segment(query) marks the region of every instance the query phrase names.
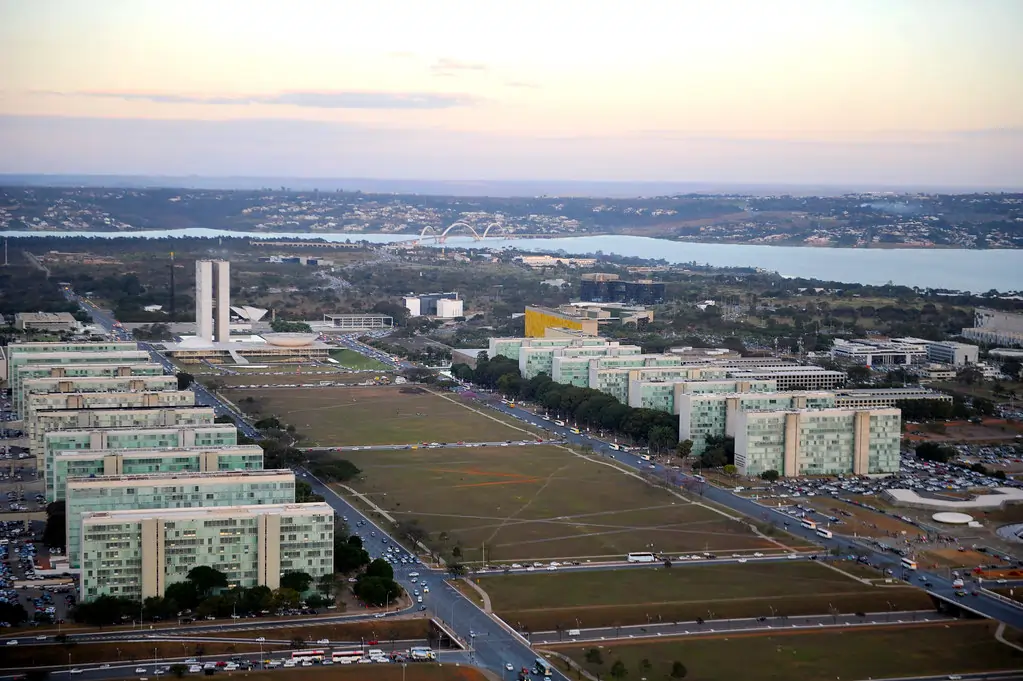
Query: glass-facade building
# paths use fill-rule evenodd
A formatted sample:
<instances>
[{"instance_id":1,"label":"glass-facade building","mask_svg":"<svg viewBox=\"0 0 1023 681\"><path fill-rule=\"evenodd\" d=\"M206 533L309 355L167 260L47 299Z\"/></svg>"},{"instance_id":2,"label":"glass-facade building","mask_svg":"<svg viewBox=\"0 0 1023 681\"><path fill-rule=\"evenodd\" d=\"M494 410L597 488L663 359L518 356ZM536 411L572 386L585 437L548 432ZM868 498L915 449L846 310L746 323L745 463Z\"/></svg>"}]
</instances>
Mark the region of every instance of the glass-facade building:
<instances>
[{"instance_id":1,"label":"glass-facade building","mask_svg":"<svg viewBox=\"0 0 1023 681\"><path fill-rule=\"evenodd\" d=\"M104 378L162 376L166 374L160 364L152 362L147 360L143 363L129 363L121 362L54 365L50 364L36 364L21 366L16 369L19 383L31 380L44 379L77 379L95 377ZM12 397L12 408L17 409L13 401L20 401L20 396L16 392Z\"/></svg>"},{"instance_id":2,"label":"glass-facade building","mask_svg":"<svg viewBox=\"0 0 1023 681\"><path fill-rule=\"evenodd\" d=\"M551 374L552 380L558 383L573 385L580 387L589 387L590 369L656 367L679 366L684 363L680 357L662 354L619 354L608 356L593 357L566 352L555 354L552 359Z\"/></svg>"},{"instance_id":3,"label":"glass-facade building","mask_svg":"<svg viewBox=\"0 0 1023 681\"><path fill-rule=\"evenodd\" d=\"M237 444L237 431L233 425L216 424L209 426L188 426L176 428L118 429L99 429L49 432L44 435L43 444L47 500L54 501L62 498L67 478L60 476L54 462L61 453L74 453L86 450L161 449L199 447L217 447Z\"/></svg>"},{"instance_id":4,"label":"glass-facade building","mask_svg":"<svg viewBox=\"0 0 1023 681\"><path fill-rule=\"evenodd\" d=\"M787 477L844 474L867 475L885 475L898 472L900 463L901 425L901 411L893 408L851 410L831 409L776 411L745 411L737 414L735 425L735 463L742 475L758 475L768 470L775 470Z\"/></svg>"},{"instance_id":5,"label":"glass-facade building","mask_svg":"<svg viewBox=\"0 0 1023 681\"><path fill-rule=\"evenodd\" d=\"M709 437L735 436L734 428L738 412L745 411L771 411L801 409L816 409L831 408L835 406L835 395L831 393L793 392L748 392L731 394L704 393L679 395L679 439L693 441L692 455L703 454Z\"/></svg>"},{"instance_id":6,"label":"glass-facade building","mask_svg":"<svg viewBox=\"0 0 1023 681\"><path fill-rule=\"evenodd\" d=\"M58 368L62 366L118 363L123 365L146 363L151 360L149 353L135 349L135 343L118 345L129 345L132 349L109 351L99 351L86 348L56 352L17 352L18 345L9 346L8 372L10 385L12 392L12 408L20 414L23 396L21 385L24 373L19 370L24 367L43 367Z\"/></svg>"},{"instance_id":7,"label":"glass-facade building","mask_svg":"<svg viewBox=\"0 0 1023 681\"><path fill-rule=\"evenodd\" d=\"M81 522L82 514L140 509L170 509L233 506L290 504L295 502L295 475L289 470L232 471L221 472L167 473L140 475L103 476L68 479L66 497L67 536L66 541L67 553L71 567L80 567Z\"/></svg>"},{"instance_id":8,"label":"glass-facade building","mask_svg":"<svg viewBox=\"0 0 1023 681\"><path fill-rule=\"evenodd\" d=\"M184 581L190 570L203 564L226 574L230 586L279 588L282 573L298 571L307 573L315 579L333 572L333 547L334 513L327 503L317 502L298 504L254 505L209 508L133 510L84 514L81 519L80 590L82 601L88 601L104 594L137 600L162 595L170 584Z\"/></svg>"}]
</instances>

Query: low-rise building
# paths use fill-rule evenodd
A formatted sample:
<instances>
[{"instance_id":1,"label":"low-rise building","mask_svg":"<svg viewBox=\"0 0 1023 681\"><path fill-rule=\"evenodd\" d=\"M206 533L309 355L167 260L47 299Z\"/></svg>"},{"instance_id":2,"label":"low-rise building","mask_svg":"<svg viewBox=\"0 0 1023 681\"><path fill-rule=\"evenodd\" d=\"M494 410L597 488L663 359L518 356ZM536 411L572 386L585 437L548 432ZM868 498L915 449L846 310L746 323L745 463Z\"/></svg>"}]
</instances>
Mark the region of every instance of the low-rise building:
<instances>
[{"instance_id":1,"label":"low-rise building","mask_svg":"<svg viewBox=\"0 0 1023 681\"><path fill-rule=\"evenodd\" d=\"M735 425L735 464L742 475L753 476L772 469L787 477L848 474L861 475L885 475L898 472L900 464L901 411L894 408L856 409L833 409L771 411L742 411L737 414Z\"/></svg>"},{"instance_id":2,"label":"low-rise building","mask_svg":"<svg viewBox=\"0 0 1023 681\"><path fill-rule=\"evenodd\" d=\"M987 345L998 345L1012 347L1023 347L1023 314L983 308L976 308L975 313L975 323L973 328L964 328L961 334L963 338Z\"/></svg>"},{"instance_id":3,"label":"low-rise building","mask_svg":"<svg viewBox=\"0 0 1023 681\"><path fill-rule=\"evenodd\" d=\"M295 474L289 470L233 470L212 472L173 472L68 478L66 490L66 553L72 568L80 567L81 518L84 514L139 509L172 509L229 506L290 504L295 503Z\"/></svg>"},{"instance_id":4,"label":"low-rise building","mask_svg":"<svg viewBox=\"0 0 1023 681\"><path fill-rule=\"evenodd\" d=\"M523 378L531 379L540 374L544 373L553 378L553 363L556 356L562 357L585 358L636 356L641 354L642 350L639 346L623 345L616 341L608 341L601 339L602 343L598 344L588 343L570 343L566 345L534 344L523 345L518 352L519 369Z\"/></svg>"},{"instance_id":5,"label":"low-rise building","mask_svg":"<svg viewBox=\"0 0 1023 681\"><path fill-rule=\"evenodd\" d=\"M591 371L614 368L634 368L679 366L683 364L681 358L672 355L654 354L627 354L635 352L638 346L621 346L610 354L595 357L585 352L576 352L570 349L556 351L552 359L550 376L554 382L581 387L589 387L589 379ZM623 353L622 348L626 349Z\"/></svg>"},{"instance_id":6,"label":"low-rise building","mask_svg":"<svg viewBox=\"0 0 1023 681\"><path fill-rule=\"evenodd\" d=\"M56 313L40 312L15 314L14 328L25 331L35 331L59 333L68 333L76 330L79 324L72 314L65 312Z\"/></svg>"},{"instance_id":7,"label":"low-rise building","mask_svg":"<svg viewBox=\"0 0 1023 681\"><path fill-rule=\"evenodd\" d=\"M66 379L70 380L93 377L112 378L144 377L163 376L165 372L160 364L152 362L133 364L116 363L102 364L32 365L22 366L17 369L19 386L27 381L41 379ZM12 395L12 409L17 413L20 407L22 396L22 391L14 391ZM0 375L7 376L7 372Z\"/></svg>"},{"instance_id":8,"label":"low-rise building","mask_svg":"<svg viewBox=\"0 0 1023 681\"><path fill-rule=\"evenodd\" d=\"M313 503L233 506L209 508L145 509L83 514L81 525L81 560L80 595L85 602L103 595L123 597L138 601L164 594L169 585L185 580L189 571L198 566L208 566L226 574L230 586L279 588L281 576L289 572L304 572L316 579L333 572L334 512L327 503Z\"/></svg>"},{"instance_id":9,"label":"low-rise building","mask_svg":"<svg viewBox=\"0 0 1023 681\"><path fill-rule=\"evenodd\" d=\"M746 381L763 380L773 380L777 382L779 390L808 390L815 391L835 389L845 384L847 377L846 372L829 370L814 365L802 366L782 365L743 369L732 369L728 371L727 377L736 380Z\"/></svg>"},{"instance_id":10,"label":"low-rise building","mask_svg":"<svg viewBox=\"0 0 1023 681\"><path fill-rule=\"evenodd\" d=\"M835 340L831 350L831 357L839 361L868 366L907 365L925 363L928 357L927 342L917 339L904 338L883 340L871 339Z\"/></svg>"},{"instance_id":11,"label":"low-rise building","mask_svg":"<svg viewBox=\"0 0 1023 681\"><path fill-rule=\"evenodd\" d=\"M841 408L854 409L897 406L902 402L920 400L931 400L951 403L953 399L950 395L922 388L911 388L853 389L835 391L835 406Z\"/></svg>"}]
</instances>

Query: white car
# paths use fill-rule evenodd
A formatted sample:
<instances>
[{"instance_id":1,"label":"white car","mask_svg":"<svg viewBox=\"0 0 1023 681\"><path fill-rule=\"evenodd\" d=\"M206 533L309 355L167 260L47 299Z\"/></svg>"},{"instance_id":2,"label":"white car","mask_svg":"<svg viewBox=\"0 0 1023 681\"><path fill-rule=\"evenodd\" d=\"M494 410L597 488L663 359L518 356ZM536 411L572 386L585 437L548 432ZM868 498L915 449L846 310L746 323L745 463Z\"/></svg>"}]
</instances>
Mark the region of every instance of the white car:
<instances>
[{"instance_id":1,"label":"white car","mask_svg":"<svg viewBox=\"0 0 1023 681\"><path fill-rule=\"evenodd\" d=\"M742 564L747 562L747 559L745 558L741 558L737 559L738 564L739 563Z\"/></svg>"},{"instance_id":2,"label":"white car","mask_svg":"<svg viewBox=\"0 0 1023 681\"><path fill-rule=\"evenodd\" d=\"M514 671L514 666L510 663L506 663L503 668L507 671Z\"/></svg>"},{"instance_id":3,"label":"white car","mask_svg":"<svg viewBox=\"0 0 1023 681\"><path fill-rule=\"evenodd\" d=\"M786 557L790 560L797 559L799 555L795 554L790 554Z\"/></svg>"},{"instance_id":4,"label":"white car","mask_svg":"<svg viewBox=\"0 0 1023 681\"><path fill-rule=\"evenodd\" d=\"M70 670L70 674L74 675L83 673L83 670L79 668L74 668Z\"/></svg>"},{"instance_id":5,"label":"white car","mask_svg":"<svg viewBox=\"0 0 1023 681\"><path fill-rule=\"evenodd\" d=\"M764 557L764 554L760 552L755 552L753 555L753 556L758 558L763 557Z\"/></svg>"},{"instance_id":6,"label":"white car","mask_svg":"<svg viewBox=\"0 0 1023 681\"><path fill-rule=\"evenodd\" d=\"M188 669L189 674L190 673L201 673L202 671L202 667L198 665L191 665Z\"/></svg>"},{"instance_id":7,"label":"white car","mask_svg":"<svg viewBox=\"0 0 1023 681\"><path fill-rule=\"evenodd\" d=\"M266 641L265 637L264 637L261 636L256 639L257 642L264 642Z\"/></svg>"},{"instance_id":8,"label":"white car","mask_svg":"<svg viewBox=\"0 0 1023 681\"><path fill-rule=\"evenodd\" d=\"M140 674L144 674L147 670L143 667L139 667L135 669L135 673Z\"/></svg>"},{"instance_id":9,"label":"white car","mask_svg":"<svg viewBox=\"0 0 1023 681\"><path fill-rule=\"evenodd\" d=\"M554 565L551 565L546 568L549 571L555 571L559 568L558 567Z\"/></svg>"},{"instance_id":10,"label":"white car","mask_svg":"<svg viewBox=\"0 0 1023 681\"><path fill-rule=\"evenodd\" d=\"M320 645L329 645L330 643L329 639L323 638L325 639L321 639L317 640L317 644Z\"/></svg>"},{"instance_id":11,"label":"white car","mask_svg":"<svg viewBox=\"0 0 1023 681\"><path fill-rule=\"evenodd\" d=\"M7 641L6 645L10 646L14 645L18 645L18 640L14 639L12 639Z\"/></svg>"}]
</instances>

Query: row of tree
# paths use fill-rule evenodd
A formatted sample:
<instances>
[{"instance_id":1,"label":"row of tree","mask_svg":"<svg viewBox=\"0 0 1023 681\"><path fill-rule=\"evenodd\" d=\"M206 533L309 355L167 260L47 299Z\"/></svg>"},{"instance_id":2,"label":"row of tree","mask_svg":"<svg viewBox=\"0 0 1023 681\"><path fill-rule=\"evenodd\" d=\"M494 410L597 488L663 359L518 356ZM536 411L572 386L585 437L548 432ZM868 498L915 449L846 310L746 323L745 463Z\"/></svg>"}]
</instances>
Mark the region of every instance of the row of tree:
<instances>
[{"instance_id":1,"label":"row of tree","mask_svg":"<svg viewBox=\"0 0 1023 681\"><path fill-rule=\"evenodd\" d=\"M612 396L594 389L556 383L546 373L527 380L522 377L516 361L500 355L492 359L480 358L475 370L464 364L452 366L452 373L459 378L487 388L496 389L509 398L528 400L538 403L551 412L578 425L611 431L621 436L649 446L653 452L663 452L673 450L678 442L677 419L670 414L656 410L630 407Z\"/></svg>"}]
</instances>

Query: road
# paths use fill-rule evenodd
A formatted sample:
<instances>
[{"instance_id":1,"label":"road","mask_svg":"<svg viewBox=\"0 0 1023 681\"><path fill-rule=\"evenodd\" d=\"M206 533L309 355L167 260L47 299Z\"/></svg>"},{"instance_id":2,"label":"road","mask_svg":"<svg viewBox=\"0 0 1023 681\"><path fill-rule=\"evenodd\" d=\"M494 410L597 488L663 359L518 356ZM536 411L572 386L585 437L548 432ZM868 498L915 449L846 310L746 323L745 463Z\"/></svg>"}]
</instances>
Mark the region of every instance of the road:
<instances>
[{"instance_id":1,"label":"road","mask_svg":"<svg viewBox=\"0 0 1023 681\"><path fill-rule=\"evenodd\" d=\"M410 444L406 445L400 444L323 447L307 447L302 449L308 452L333 452L372 450L382 450L387 451L411 449L462 448L487 447L516 446L563 444L562 440L522 440L516 441L468 442L444 443Z\"/></svg>"}]
</instances>

